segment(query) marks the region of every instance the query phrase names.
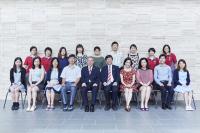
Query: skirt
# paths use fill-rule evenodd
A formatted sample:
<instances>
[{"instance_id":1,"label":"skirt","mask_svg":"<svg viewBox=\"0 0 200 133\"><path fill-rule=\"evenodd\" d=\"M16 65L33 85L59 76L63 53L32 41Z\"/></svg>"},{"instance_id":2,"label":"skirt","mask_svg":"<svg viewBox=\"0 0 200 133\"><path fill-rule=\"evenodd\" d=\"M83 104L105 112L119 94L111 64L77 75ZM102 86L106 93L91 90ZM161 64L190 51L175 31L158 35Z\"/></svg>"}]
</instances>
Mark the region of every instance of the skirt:
<instances>
[{"instance_id":1,"label":"skirt","mask_svg":"<svg viewBox=\"0 0 200 133\"><path fill-rule=\"evenodd\" d=\"M191 92L193 90L189 87L191 86L183 86L177 85L177 87L173 90L176 92L184 93L187 92Z\"/></svg>"},{"instance_id":2,"label":"skirt","mask_svg":"<svg viewBox=\"0 0 200 133\"><path fill-rule=\"evenodd\" d=\"M41 83L36 86L40 89L38 90L43 90L44 88L44 83L42 81ZM38 82L34 81L33 80L32 84L36 84Z\"/></svg>"},{"instance_id":3,"label":"skirt","mask_svg":"<svg viewBox=\"0 0 200 133\"><path fill-rule=\"evenodd\" d=\"M26 90L24 85L22 84L20 85L11 85L10 88L11 89L18 87L20 88L18 89L22 92L25 92Z\"/></svg>"}]
</instances>

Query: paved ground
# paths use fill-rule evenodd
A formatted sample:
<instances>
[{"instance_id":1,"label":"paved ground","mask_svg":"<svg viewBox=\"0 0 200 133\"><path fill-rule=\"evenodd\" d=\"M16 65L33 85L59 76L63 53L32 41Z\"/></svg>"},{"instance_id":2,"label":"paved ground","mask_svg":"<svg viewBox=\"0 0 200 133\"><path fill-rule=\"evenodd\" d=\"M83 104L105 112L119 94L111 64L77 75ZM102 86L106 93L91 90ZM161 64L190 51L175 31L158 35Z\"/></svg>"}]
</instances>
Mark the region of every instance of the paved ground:
<instances>
[{"instance_id":1,"label":"paved ground","mask_svg":"<svg viewBox=\"0 0 200 133\"><path fill-rule=\"evenodd\" d=\"M63 132L68 133L88 133L92 132L99 133L135 133L133 132L140 133L196 133L200 133L200 110L198 109L199 101L197 103L197 110L193 112L186 112L183 107L184 105L182 101L178 103L178 108L176 109L164 111L159 107L156 110L155 106L149 106L151 107L149 112L142 112L134 107L132 109L130 113L125 112L123 108L121 108L116 112L110 111L106 113L103 109L98 109L93 113L86 113L81 110L77 107L73 112L63 112L59 106L54 111L48 112L40 107L33 113L28 113L21 109L18 111L11 111L10 108L11 103L8 102L5 110L0 109L0 132L3 133L59 133Z\"/></svg>"}]
</instances>

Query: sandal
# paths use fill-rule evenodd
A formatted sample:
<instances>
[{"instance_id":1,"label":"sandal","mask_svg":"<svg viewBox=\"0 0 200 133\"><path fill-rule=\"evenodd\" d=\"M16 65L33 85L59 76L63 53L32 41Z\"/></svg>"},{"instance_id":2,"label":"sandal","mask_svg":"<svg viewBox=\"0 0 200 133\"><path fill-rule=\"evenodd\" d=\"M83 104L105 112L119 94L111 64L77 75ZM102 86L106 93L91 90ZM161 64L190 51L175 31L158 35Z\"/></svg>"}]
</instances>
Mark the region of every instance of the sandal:
<instances>
[{"instance_id":1,"label":"sandal","mask_svg":"<svg viewBox=\"0 0 200 133\"><path fill-rule=\"evenodd\" d=\"M51 107L50 106L49 104L46 109L46 111L49 111Z\"/></svg>"},{"instance_id":2,"label":"sandal","mask_svg":"<svg viewBox=\"0 0 200 133\"><path fill-rule=\"evenodd\" d=\"M140 108L141 111L145 111L145 108Z\"/></svg>"}]
</instances>

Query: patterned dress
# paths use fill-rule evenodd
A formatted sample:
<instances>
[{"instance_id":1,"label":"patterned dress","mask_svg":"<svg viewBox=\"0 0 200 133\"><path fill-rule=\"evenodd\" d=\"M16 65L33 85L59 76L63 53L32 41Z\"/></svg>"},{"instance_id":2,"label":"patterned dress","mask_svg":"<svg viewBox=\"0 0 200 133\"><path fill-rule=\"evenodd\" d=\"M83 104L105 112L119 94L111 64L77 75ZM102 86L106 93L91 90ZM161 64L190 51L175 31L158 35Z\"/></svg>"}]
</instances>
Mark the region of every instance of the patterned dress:
<instances>
[{"instance_id":1,"label":"patterned dress","mask_svg":"<svg viewBox=\"0 0 200 133\"><path fill-rule=\"evenodd\" d=\"M136 75L136 71L132 69L131 71L125 71L123 68L120 72L120 76L121 74L123 76L123 80L125 84L131 84L133 80L133 76ZM133 90L133 92L137 92L138 91L137 88L137 84L136 83L130 88L128 88ZM120 91L124 91L125 87L126 89L125 85L121 84L120 87Z\"/></svg>"}]
</instances>

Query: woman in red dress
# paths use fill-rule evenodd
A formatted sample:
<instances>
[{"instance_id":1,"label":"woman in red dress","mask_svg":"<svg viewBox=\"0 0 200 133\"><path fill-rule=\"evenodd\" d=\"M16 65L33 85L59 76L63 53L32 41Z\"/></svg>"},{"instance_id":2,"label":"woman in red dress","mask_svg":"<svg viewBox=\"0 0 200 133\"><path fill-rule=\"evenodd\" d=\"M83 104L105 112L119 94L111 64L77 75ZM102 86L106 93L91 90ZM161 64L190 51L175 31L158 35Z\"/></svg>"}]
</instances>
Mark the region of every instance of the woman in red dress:
<instances>
[{"instance_id":1,"label":"woman in red dress","mask_svg":"<svg viewBox=\"0 0 200 133\"><path fill-rule=\"evenodd\" d=\"M130 104L132 97L132 92L136 92L138 91L135 83L135 77L136 73L135 71L132 67L132 63L131 58L127 57L124 61L123 67L120 72L121 83L123 83L120 86L120 91L124 92L125 95L126 105L125 109L128 113L131 109Z\"/></svg>"}]
</instances>

